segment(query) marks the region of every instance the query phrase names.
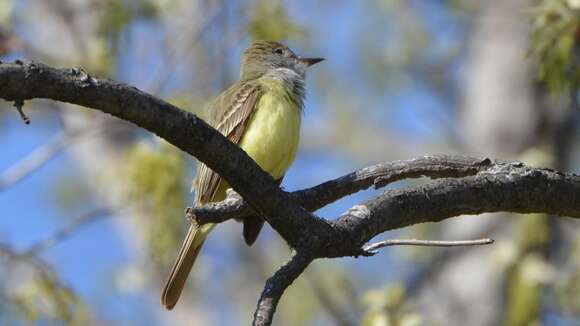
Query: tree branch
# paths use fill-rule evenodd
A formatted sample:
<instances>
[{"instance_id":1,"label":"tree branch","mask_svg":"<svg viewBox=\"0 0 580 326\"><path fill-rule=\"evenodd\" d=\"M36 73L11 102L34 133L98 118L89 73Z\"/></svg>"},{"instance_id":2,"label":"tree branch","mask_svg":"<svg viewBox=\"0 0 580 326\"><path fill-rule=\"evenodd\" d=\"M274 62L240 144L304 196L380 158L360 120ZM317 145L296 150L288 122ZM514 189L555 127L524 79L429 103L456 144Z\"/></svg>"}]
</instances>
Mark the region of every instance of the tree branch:
<instances>
[{"instance_id":1,"label":"tree branch","mask_svg":"<svg viewBox=\"0 0 580 326\"><path fill-rule=\"evenodd\" d=\"M15 64L0 63L0 98L15 102L37 98L45 98L79 105L101 111L133 123L155 134L184 151L194 156L218 173L239 193L259 215L264 217L275 230L294 248L310 242L300 230L305 224L310 229L323 233L331 227L322 220L313 216L290 199L288 194L280 189L271 176L262 170L248 155L201 119L166 102L132 87L109 80L96 78L77 68L69 69L57 69L38 63L23 63L18 60Z\"/></svg>"},{"instance_id":2,"label":"tree branch","mask_svg":"<svg viewBox=\"0 0 580 326\"><path fill-rule=\"evenodd\" d=\"M426 176L431 178L448 177L461 177L457 179L449 178L406 189L392 190L354 207L337 220L330 222L332 230L327 242L314 257L335 257L363 254L357 250L373 237L386 231L425 222L438 222L444 219L464 214L478 214L486 212L508 211L523 213L541 212L580 218L580 175L558 173L552 170L529 167L520 162L492 162L488 159L446 156L434 156L381 164L360 170L309 189L294 192L290 195L297 203L309 209L313 209L359 190L365 189L371 185L382 186L388 182L400 180L404 178ZM238 197L230 196L224 201L190 209L188 214L194 217L198 223L217 222L249 215L252 210Z\"/></svg>"},{"instance_id":3,"label":"tree branch","mask_svg":"<svg viewBox=\"0 0 580 326\"><path fill-rule=\"evenodd\" d=\"M445 179L432 182L425 185L405 189L391 190L352 209L337 220L333 226L344 230L353 241L361 244L378 234L385 231L426 222L438 222L451 217L467 214L504 211L522 213L530 213L539 212L580 218L580 176L572 174L564 174L548 169L531 168L519 162L501 163L496 162L486 170L475 175L457 179Z\"/></svg>"},{"instance_id":4,"label":"tree branch","mask_svg":"<svg viewBox=\"0 0 580 326\"><path fill-rule=\"evenodd\" d=\"M440 155L438 156L426 156L413 159L381 163L358 170L338 178L307 189L293 192L291 196L296 203L310 211L315 211L344 197L373 186L378 189L394 182L410 178L427 177L433 179L453 177L457 178L473 175L492 166L491 160L466 157ZM234 194L229 194L225 201L211 203L188 209L187 215L199 224L214 223L220 223L232 218L243 218L253 214L251 207L241 197Z\"/></svg>"},{"instance_id":5,"label":"tree branch","mask_svg":"<svg viewBox=\"0 0 580 326\"><path fill-rule=\"evenodd\" d=\"M440 221L457 215L504 211L527 213L547 213L580 218L580 176L530 167L518 162L504 162L464 157L435 156L381 164L360 170L317 186L290 194L281 190L267 173L261 170L247 154L197 117L135 88L107 80L97 79L78 69L57 69L34 63L25 64L18 62L14 64L0 64L0 98L18 103L34 98L47 98L80 105L99 110L136 124L156 134L186 152L196 157L223 177L244 200L231 195L226 201L188 210L198 223L217 222L254 213L264 217L268 222L297 253L268 280L259 301L254 317L254 325L270 325L278 302L284 291L315 258L365 255L364 244L382 232L419 223ZM336 220L324 220L309 212L315 210L343 197L371 186L382 187L393 181L422 176L444 179L405 189L389 190L377 197L355 206Z\"/></svg>"}]
</instances>

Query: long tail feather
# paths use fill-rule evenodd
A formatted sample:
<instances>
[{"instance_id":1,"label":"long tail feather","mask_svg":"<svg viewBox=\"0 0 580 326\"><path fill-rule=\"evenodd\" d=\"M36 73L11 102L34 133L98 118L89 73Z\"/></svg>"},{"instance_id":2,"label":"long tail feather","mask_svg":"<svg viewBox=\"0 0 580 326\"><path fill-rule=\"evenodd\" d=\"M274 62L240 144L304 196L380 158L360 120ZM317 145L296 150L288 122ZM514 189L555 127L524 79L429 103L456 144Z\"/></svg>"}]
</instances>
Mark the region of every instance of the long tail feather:
<instances>
[{"instance_id":1,"label":"long tail feather","mask_svg":"<svg viewBox=\"0 0 580 326\"><path fill-rule=\"evenodd\" d=\"M185 285L185 283L193 265L207 236L213 227L213 225L205 225L200 228L192 224L188 231L185 239L179 252L175 263L172 268L171 272L163 290L161 301L167 310L171 310L177 302Z\"/></svg>"}]
</instances>

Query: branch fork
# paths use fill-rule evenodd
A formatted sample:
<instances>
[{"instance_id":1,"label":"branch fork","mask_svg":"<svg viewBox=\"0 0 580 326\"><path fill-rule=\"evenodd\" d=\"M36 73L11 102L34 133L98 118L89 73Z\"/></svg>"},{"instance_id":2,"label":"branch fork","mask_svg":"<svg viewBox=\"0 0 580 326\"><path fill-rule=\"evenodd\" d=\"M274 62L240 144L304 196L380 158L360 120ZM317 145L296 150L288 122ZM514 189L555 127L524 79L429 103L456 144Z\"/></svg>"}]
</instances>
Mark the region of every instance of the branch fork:
<instances>
[{"instance_id":1,"label":"branch fork","mask_svg":"<svg viewBox=\"0 0 580 326\"><path fill-rule=\"evenodd\" d=\"M453 241L405 239L391 239L364 245L370 238L385 231L428 221L437 222L449 217L464 214L477 214L492 210L489 205L503 206L496 210L532 212L520 204L521 194L517 189L534 189L541 188L537 210L549 211L563 209L552 204L556 197L544 198L552 188L551 184L569 178L574 179L569 185L560 184L562 193L580 203L580 177L572 174L564 174L548 169L531 168L520 162L493 161L487 158L483 159L440 155L420 157L415 159L383 163L362 169L311 188L289 193L291 199L309 211L313 211L353 193L370 187L381 188L392 182L408 178L426 177L439 180L407 189L390 190L378 197L355 206L336 220L325 220L335 232L325 237L315 233L311 236L327 242L316 246L296 246L289 242L297 251L296 257L303 255L313 260L326 257L362 256L367 257L376 255L381 248L402 245L444 247L490 245L495 241L489 238ZM242 218L255 213L242 197L232 190L224 201L190 208L187 215L197 224L220 223L235 218ZM283 289L270 291L273 282L289 287L292 282L280 281L282 273L286 279L294 280L295 275L283 267L269 280L259 301L253 325L269 325L279 299L273 295L282 295ZM580 205L568 205L572 210L558 213L576 217L580 217ZM456 202L462 195L469 204ZM442 194L446 200L440 203ZM369 224L375 226L369 231ZM498 198L507 201L501 203ZM528 204L533 202L528 198ZM293 265L292 259L288 264Z\"/></svg>"}]
</instances>

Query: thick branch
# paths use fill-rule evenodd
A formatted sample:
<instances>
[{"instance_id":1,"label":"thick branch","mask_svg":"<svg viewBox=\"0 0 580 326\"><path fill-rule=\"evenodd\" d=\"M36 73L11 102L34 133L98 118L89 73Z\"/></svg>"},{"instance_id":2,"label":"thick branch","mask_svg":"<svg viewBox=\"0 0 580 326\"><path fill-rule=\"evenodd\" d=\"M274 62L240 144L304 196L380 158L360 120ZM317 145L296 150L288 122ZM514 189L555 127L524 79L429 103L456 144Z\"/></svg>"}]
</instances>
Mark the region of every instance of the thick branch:
<instances>
[{"instance_id":1,"label":"thick branch","mask_svg":"<svg viewBox=\"0 0 580 326\"><path fill-rule=\"evenodd\" d=\"M487 159L445 156L434 156L381 164L360 170L309 189L293 192L291 195L295 201L309 209L316 209L341 197L374 185L381 186L404 178L426 176L432 178L459 177L459 179L446 179L411 188L388 191L378 197L356 206L331 224L333 228L330 236L304 230L314 238L328 239L326 243L318 246L321 250L312 254L316 257L333 257L365 254L359 249L373 237L386 231L419 223L440 221L447 218L464 214L478 214L486 212L507 211L523 213L541 212L580 218L580 177L572 174L563 174L547 169L531 168L519 162L492 162ZM200 223L225 221L230 218L247 216L252 211L239 197L231 196L226 201L192 209L191 213Z\"/></svg>"},{"instance_id":2,"label":"thick branch","mask_svg":"<svg viewBox=\"0 0 580 326\"><path fill-rule=\"evenodd\" d=\"M476 175L458 179L447 179L435 181L422 186L406 189L390 190L378 197L354 207L336 221L333 226L345 233L345 238L340 240L350 242L351 246L361 246L375 236L385 231L426 222L438 222L451 217L467 214L504 211L520 213L545 213L580 218L580 175L565 174L550 170L527 167L521 163L495 163L486 170ZM347 247L334 253L330 251L326 253L344 255Z\"/></svg>"},{"instance_id":3,"label":"thick branch","mask_svg":"<svg viewBox=\"0 0 580 326\"><path fill-rule=\"evenodd\" d=\"M287 194L281 190L269 175L258 167L248 155L196 116L132 87L109 80L95 78L80 69L58 69L35 63L22 64L18 62L13 64L0 63L0 98L16 102L37 98L45 98L80 105L107 113L133 123L154 133L186 152L194 156L224 177L235 190L243 196L256 212L265 218L280 235L293 247L310 243L301 231L304 226L322 233L330 227L321 219L316 218L292 201Z\"/></svg>"}]
</instances>

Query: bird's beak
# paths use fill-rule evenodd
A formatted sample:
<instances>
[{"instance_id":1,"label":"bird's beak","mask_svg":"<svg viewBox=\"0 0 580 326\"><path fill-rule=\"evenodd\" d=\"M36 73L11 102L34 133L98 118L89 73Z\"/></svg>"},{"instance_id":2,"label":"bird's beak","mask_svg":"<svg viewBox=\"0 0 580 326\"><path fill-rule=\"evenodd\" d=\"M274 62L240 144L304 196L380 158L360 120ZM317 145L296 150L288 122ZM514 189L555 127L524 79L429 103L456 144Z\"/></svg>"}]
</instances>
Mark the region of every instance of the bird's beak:
<instances>
[{"instance_id":1,"label":"bird's beak","mask_svg":"<svg viewBox=\"0 0 580 326\"><path fill-rule=\"evenodd\" d=\"M311 66L325 60L324 58L304 58L300 57L297 59L307 67Z\"/></svg>"}]
</instances>

